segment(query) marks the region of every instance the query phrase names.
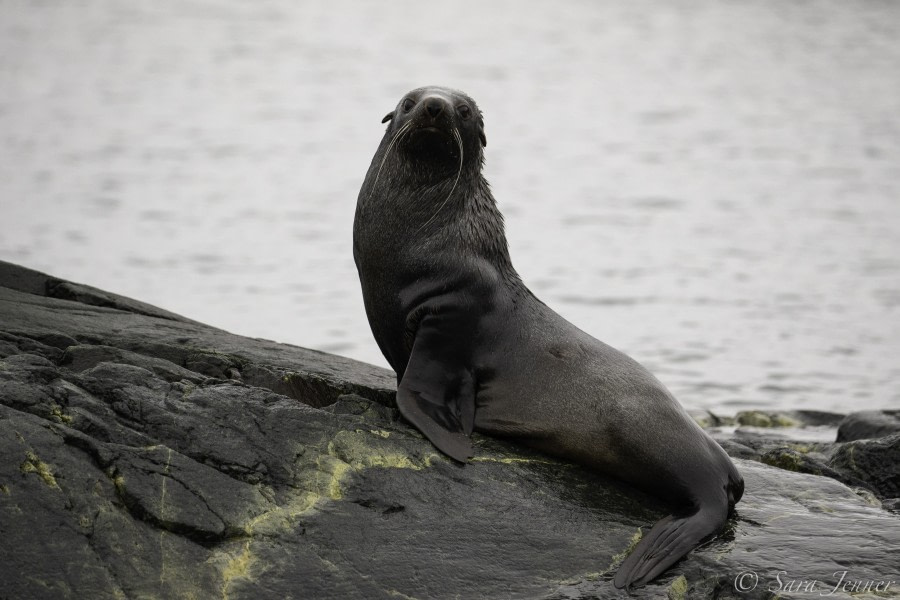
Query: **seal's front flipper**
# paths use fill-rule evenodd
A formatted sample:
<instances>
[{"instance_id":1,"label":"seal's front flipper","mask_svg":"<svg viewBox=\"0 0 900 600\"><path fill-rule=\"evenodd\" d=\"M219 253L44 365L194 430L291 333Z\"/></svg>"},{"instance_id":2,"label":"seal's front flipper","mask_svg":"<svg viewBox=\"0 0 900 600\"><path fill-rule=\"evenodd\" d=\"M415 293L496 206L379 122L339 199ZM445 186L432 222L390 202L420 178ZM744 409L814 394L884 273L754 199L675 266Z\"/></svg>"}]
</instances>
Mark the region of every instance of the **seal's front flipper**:
<instances>
[{"instance_id":1,"label":"seal's front flipper","mask_svg":"<svg viewBox=\"0 0 900 600\"><path fill-rule=\"evenodd\" d=\"M433 314L425 317L420 323L410 357L397 392L397 404L401 414L417 428L441 451L457 461L464 462L472 455L472 447L469 438L474 426L475 400L474 379L467 365L468 359L466 347L471 342L461 337L466 336L465 327L461 330L453 327L450 319Z\"/></svg>"}]
</instances>

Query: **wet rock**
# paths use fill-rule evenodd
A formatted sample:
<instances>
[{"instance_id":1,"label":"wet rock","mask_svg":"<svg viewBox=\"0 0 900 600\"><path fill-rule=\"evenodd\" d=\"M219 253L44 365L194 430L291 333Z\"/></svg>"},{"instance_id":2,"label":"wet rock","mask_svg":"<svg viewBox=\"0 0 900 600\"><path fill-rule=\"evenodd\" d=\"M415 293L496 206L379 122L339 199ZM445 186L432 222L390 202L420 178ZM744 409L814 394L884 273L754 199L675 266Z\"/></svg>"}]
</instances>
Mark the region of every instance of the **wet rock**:
<instances>
[{"instance_id":1,"label":"wet rock","mask_svg":"<svg viewBox=\"0 0 900 600\"><path fill-rule=\"evenodd\" d=\"M760 458L760 462L783 469L803 473L808 473L816 475L832 476L836 474L833 470L827 467L824 463L821 456L812 455L808 452L802 452L792 448L782 446L766 451Z\"/></svg>"},{"instance_id":2,"label":"wet rock","mask_svg":"<svg viewBox=\"0 0 900 600\"><path fill-rule=\"evenodd\" d=\"M836 427L845 417L841 414L822 411L800 410L798 411L772 412L754 411L743 411L738 413L734 419L737 425L761 428L807 428Z\"/></svg>"},{"instance_id":3,"label":"wet rock","mask_svg":"<svg viewBox=\"0 0 900 600\"><path fill-rule=\"evenodd\" d=\"M464 467L446 459L402 420L392 404L393 374L368 365L291 346L239 337L103 293L107 305L48 296L48 276L0 263L0 481L0 561L4 575L0 598L439 598L624 598L611 584L612 573L644 530L664 514L665 506L613 480L505 442L474 435L476 457ZM900 520L873 498L826 477L787 471L757 462L736 460L748 486L727 530L648 586L631 592L634 598L770 598L778 577L817 578L828 583L842 569L858 580L897 576L895 557L900 550ZM758 460L768 454L771 462L841 470L844 463L825 464L823 447L778 439L786 451L779 454L749 430L732 442ZM858 448L850 456L876 456L884 468L895 446ZM756 588L736 591L735 582L752 570L759 577ZM782 589L779 598L809 597Z\"/></svg>"},{"instance_id":4,"label":"wet rock","mask_svg":"<svg viewBox=\"0 0 900 600\"><path fill-rule=\"evenodd\" d=\"M152 358L158 358L193 371L195 375L223 379L233 379L233 369L241 373L259 367L277 375L289 373L292 379L308 379L310 388L318 390L318 404L327 404L343 394L354 393L384 403L390 403L396 383L393 372L345 358L294 346L238 336L190 320L139 302L97 290L115 306L100 306L52 297L46 291L58 279L0 261L0 300L4 316L0 340L12 339L18 349L21 344L32 346L34 352L56 361L62 350L49 344L49 340L71 339L82 345L114 347ZM286 390L298 389L298 395L305 389L296 382Z\"/></svg>"},{"instance_id":5,"label":"wet rock","mask_svg":"<svg viewBox=\"0 0 900 600\"><path fill-rule=\"evenodd\" d=\"M206 377L198 375L199 369L193 370L176 365L166 360L108 346L96 345L80 345L76 342L66 348L64 353L59 360L60 364L67 367L73 371L82 372L94 367L101 363L118 363L138 366L155 373L166 380L174 382L184 380L196 383L203 381Z\"/></svg>"},{"instance_id":6,"label":"wet rock","mask_svg":"<svg viewBox=\"0 0 900 600\"><path fill-rule=\"evenodd\" d=\"M714 541L678 564L655 590L638 590L634 598L807 598L815 596L850 598L852 592L834 588L852 581L862 586L867 582L888 583L896 598L896 587L900 582L895 559L887 554L900 545L900 520L862 498L849 488L828 478L784 471L754 462L737 460L736 464L744 477L748 492L737 506L737 514L728 529ZM562 587L549 598L621 598L603 582L582 581ZM799 588L799 581L818 581L817 591L813 594Z\"/></svg>"},{"instance_id":7,"label":"wet rock","mask_svg":"<svg viewBox=\"0 0 900 600\"><path fill-rule=\"evenodd\" d=\"M833 441L820 441L824 439L832 440L834 429L823 431L816 427L811 431L807 428L774 429L736 428L711 429L709 432L730 455L734 457L755 460L772 464L778 461L778 456L783 454L786 460L788 455L795 456L796 460L790 460L777 466L791 470L799 470L795 468L789 468L788 465L807 464L811 470L800 471L814 473L813 465L825 466L836 445ZM771 458L763 460L767 455Z\"/></svg>"},{"instance_id":8,"label":"wet rock","mask_svg":"<svg viewBox=\"0 0 900 600\"><path fill-rule=\"evenodd\" d=\"M799 422L785 414L777 413L765 413L761 411L741 411L736 416L736 420L739 425L768 428L769 427L791 427L799 425Z\"/></svg>"},{"instance_id":9,"label":"wet rock","mask_svg":"<svg viewBox=\"0 0 900 600\"><path fill-rule=\"evenodd\" d=\"M900 431L900 411L863 411L852 413L842 420L838 429L837 442L845 442L863 439L883 437Z\"/></svg>"},{"instance_id":10,"label":"wet rock","mask_svg":"<svg viewBox=\"0 0 900 600\"><path fill-rule=\"evenodd\" d=\"M836 451L830 461L830 466L845 475L859 480L882 498L895 498L900 495L900 432L895 434L879 439L866 439L849 442L840 446Z\"/></svg>"},{"instance_id":11,"label":"wet rock","mask_svg":"<svg viewBox=\"0 0 900 600\"><path fill-rule=\"evenodd\" d=\"M812 418L802 417L791 425L764 427L751 426L711 428L710 432L731 457L753 460L790 471L829 477L853 487L868 490L879 498L891 498L899 494L900 476L897 434L879 439L865 439L844 443L824 440L834 440L834 424L851 421L829 413L819 413ZM781 413L797 415L802 413Z\"/></svg>"},{"instance_id":12,"label":"wet rock","mask_svg":"<svg viewBox=\"0 0 900 600\"><path fill-rule=\"evenodd\" d=\"M846 416L843 414L824 411L804 410L799 410L787 413L796 420L808 427L837 427Z\"/></svg>"}]
</instances>

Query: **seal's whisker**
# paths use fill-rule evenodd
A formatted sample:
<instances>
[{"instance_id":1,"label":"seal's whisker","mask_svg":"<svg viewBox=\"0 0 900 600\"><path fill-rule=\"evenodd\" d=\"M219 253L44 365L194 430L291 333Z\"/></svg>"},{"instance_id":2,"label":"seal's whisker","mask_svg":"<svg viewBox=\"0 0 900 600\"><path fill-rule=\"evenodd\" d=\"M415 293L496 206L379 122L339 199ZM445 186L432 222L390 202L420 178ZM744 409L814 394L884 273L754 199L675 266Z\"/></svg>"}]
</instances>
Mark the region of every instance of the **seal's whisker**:
<instances>
[{"instance_id":1,"label":"seal's whisker","mask_svg":"<svg viewBox=\"0 0 900 600\"><path fill-rule=\"evenodd\" d=\"M412 122L410 121L403 125L397 132L391 140L387 148L377 173L370 190L370 196L375 189L383 167L387 159L396 143L403 134L410 129Z\"/></svg>"},{"instance_id":2,"label":"seal's whisker","mask_svg":"<svg viewBox=\"0 0 900 600\"><path fill-rule=\"evenodd\" d=\"M416 231L416 232L420 231L434 220L442 209L450 199L457 185L462 172L464 153L461 135L456 127L452 131L455 139L459 148L460 157L458 169L455 179L450 191L445 199L432 216L421 226Z\"/></svg>"}]
</instances>

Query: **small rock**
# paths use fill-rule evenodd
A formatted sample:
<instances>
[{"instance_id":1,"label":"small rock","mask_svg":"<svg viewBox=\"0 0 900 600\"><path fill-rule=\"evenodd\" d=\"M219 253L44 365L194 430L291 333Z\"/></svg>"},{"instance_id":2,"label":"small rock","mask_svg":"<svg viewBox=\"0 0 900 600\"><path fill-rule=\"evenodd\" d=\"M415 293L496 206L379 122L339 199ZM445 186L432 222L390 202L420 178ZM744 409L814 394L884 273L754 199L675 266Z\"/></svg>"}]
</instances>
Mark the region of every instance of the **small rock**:
<instances>
[{"instance_id":1,"label":"small rock","mask_svg":"<svg viewBox=\"0 0 900 600\"><path fill-rule=\"evenodd\" d=\"M742 411L737 414L736 418L739 425L764 428L777 427L794 427L800 425L797 420L783 413L766 413L759 411Z\"/></svg>"},{"instance_id":2,"label":"small rock","mask_svg":"<svg viewBox=\"0 0 900 600\"><path fill-rule=\"evenodd\" d=\"M98 345L74 345L68 347L60 360L60 364L78 372L83 372L105 362L137 366L152 372L168 381L174 382L184 380L194 383L199 383L205 379L204 375L159 358L144 355L114 347Z\"/></svg>"},{"instance_id":3,"label":"small rock","mask_svg":"<svg viewBox=\"0 0 900 600\"><path fill-rule=\"evenodd\" d=\"M883 437L900 431L900 411L862 411L853 413L843 419L838 428L837 441L843 442Z\"/></svg>"},{"instance_id":4,"label":"small rock","mask_svg":"<svg viewBox=\"0 0 900 600\"><path fill-rule=\"evenodd\" d=\"M864 439L846 443L839 447L828 465L843 474L860 480L882 498L894 498L900 495L900 432L887 437L876 439Z\"/></svg>"},{"instance_id":5,"label":"small rock","mask_svg":"<svg viewBox=\"0 0 900 600\"><path fill-rule=\"evenodd\" d=\"M698 425L705 429L722 425L723 421L710 411L701 409L689 409L688 413Z\"/></svg>"},{"instance_id":6,"label":"small rock","mask_svg":"<svg viewBox=\"0 0 900 600\"><path fill-rule=\"evenodd\" d=\"M828 476L839 479L836 472L825 464L824 458L820 455L802 452L791 448L781 447L767 451L761 456L760 461L766 464L791 471L822 476Z\"/></svg>"}]
</instances>

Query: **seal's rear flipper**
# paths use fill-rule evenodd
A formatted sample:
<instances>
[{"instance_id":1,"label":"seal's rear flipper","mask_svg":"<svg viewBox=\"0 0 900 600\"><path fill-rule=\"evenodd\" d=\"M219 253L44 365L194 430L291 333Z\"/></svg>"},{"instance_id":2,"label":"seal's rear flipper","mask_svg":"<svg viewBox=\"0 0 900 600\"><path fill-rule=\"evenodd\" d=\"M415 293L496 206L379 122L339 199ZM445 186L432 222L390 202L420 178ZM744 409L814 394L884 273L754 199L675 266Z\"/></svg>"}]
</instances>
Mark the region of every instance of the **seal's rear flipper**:
<instances>
[{"instance_id":1,"label":"seal's rear flipper","mask_svg":"<svg viewBox=\"0 0 900 600\"><path fill-rule=\"evenodd\" d=\"M468 436L474 428L475 399L474 379L466 365L467 357L461 354L463 345L456 342L460 337L460 332L451 327L448 318L437 315L429 315L423 319L419 326L408 363L397 391L397 404L401 414L426 436L438 449L457 461L466 462L472 455L472 447Z\"/></svg>"},{"instance_id":2,"label":"seal's rear flipper","mask_svg":"<svg viewBox=\"0 0 900 600\"><path fill-rule=\"evenodd\" d=\"M727 518L727 505L723 500L720 506L705 506L689 516L678 518L670 515L657 522L646 537L642 539L621 565L614 578L614 584L618 589L644 585L660 574L704 540L719 531Z\"/></svg>"}]
</instances>

